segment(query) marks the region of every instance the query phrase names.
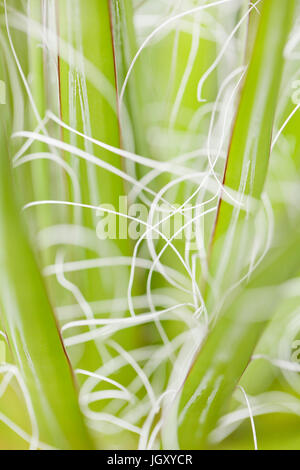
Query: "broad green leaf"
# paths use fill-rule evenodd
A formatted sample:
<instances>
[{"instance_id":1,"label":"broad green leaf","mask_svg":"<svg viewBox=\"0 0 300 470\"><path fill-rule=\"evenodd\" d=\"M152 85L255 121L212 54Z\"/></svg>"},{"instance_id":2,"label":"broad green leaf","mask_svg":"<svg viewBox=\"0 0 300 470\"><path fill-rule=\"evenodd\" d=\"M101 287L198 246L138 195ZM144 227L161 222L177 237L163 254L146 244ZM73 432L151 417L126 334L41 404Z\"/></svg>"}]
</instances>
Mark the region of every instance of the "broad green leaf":
<instances>
[{"instance_id":1,"label":"broad green leaf","mask_svg":"<svg viewBox=\"0 0 300 470\"><path fill-rule=\"evenodd\" d=\"M56 6L60 25L61 52L63 46L67 44L67 54L61 54L59 62L61 115L63 121L81 133L117 148L121 146L121 141L117 99L117 89L116 58L113 43L112 21L108 1L88 0L78 0L75 5L73 0L63 0ZM123 212L122 199L125 195L126 182L114 173L96 167L71 155L64 155L70 162L79 177L81 193L81 202L95 206L108 203L112 210ZM66 276L79 287L88 302L100 300L111 299L116 295L126 296L129 271L127 267L112 267L99 270L89 270ZM123 237L104 240L97 239L97 226L99 219L94 211L76 209L71 218L72 223L80 224L94 231L95 242L100 247L97 256L110 257L123 255L131 256L131 242ZM62 135L63 141L82 149L119 170L126 171L126 161L116 154L107 151L63 129ZM102 364L103 357L99 352L105 350L99 341L85 344L85 352L79 366L89 370L94 370ZM134 329L114 335L125 348L133 347L141 341ZM77 247L69 254L73 260L95 258L95 253ZM121 371L119 379L121 383L128 372ZM117 230L124 218L116 217ZM70 199L74 201L74 194L70 190ZM102 409L102 401L96 405ZM74 7L76 12L73 16Z\"/></svg>"},{"instance_id":2,"label":"broad green leaf","mask_svg":"<svg viewBox=\"0 0 300 470\"><path fill-rule=\"evenodd\" d=\"M229 400L243 373L247 366L256 345L270 318L282 297L282 291L277 287L282 283L292 278L299 271L300 261L299 245L300 241L299 226L296 226L291 235L281 246L273 249L260 267L253 275L246 288L242 288L223 309L218 319L211 328L194 364L191 368L179 399L176 403L178 407L179 427L179 444L182 449L201 449L207 446L208 435L213 429L222 413L226 410Z\"/></svg>"},{"instance_id":3,"label":"broad green leaf","mask_svg":"<svg viewBox=\"0 0 300 470\"><path fill-rule=\"evenodd\" d=\"M258 27L253 19L250 23L250 42L252 42L251 35L257 29L256 37L250 62L242 89L234 125L224 173L223 182L227 191L232 190L236 192L232 197L235 201L230 203L225 201L221 195L213 237L211 251L211 272L214 277L217 273L223 256L227 257L231 264L235 262L233 257L237 247L232 248L232 257L228 255L225 243L226 239L234 237L234 227L251 217L249 212L245 218L248 209L246 200L247 196L259 201L265 183L268 167L275 111L281 80L284 61L283 52L291 25L295 4L294 0L288 0L284 2L277 0L271 1L265 0L261 3L260 12L260 18ZM244 205L239 207L232 208L235 203ZM248 44L248 54L250 48Z\"/></svg>"},{"instance_id":4,"label":"broad green leaf","mask_svg":"<svg viewBox=\"0 0 300 470\"><path fill-rule=\"evenodd\" d=\"M121 103L119 96L132 60L137 51L137 46L136 35L134 25L134 12L131 0L125 2L118 0L109 0L115 61L116 73L116 79L118 95L118 112L120 121L122 146L130 150L134 150L143 155L147 154L148 147L144 130L145 123L143 113L143 71L139 61L135 65L125 93L123 101Z\"/></svg>"},{"instance_id":5,"label":"broad green leaf","mask_svg":"<svg viewBox=\"0 0 300 470\"><path fill-rule=\"evenodd\" d=\"M60 449L91 449L93 445L84 423L79 407L75 381L71 367L62 342L44 283L23 223L15 193L15 184L10 167L7 131L7 122L2 114L0 133L1 150L0 167L0 293L1 317L15 361L19 368L29 393L38 429L38 437L33 429L33 434L43 442Z\"/></svg>"},{"instance_id":6,"label":"broad green leaf","mask_svg":"<svg viewBox=\"0 0 300 470\"><path fill-rule=\"evenodd\" d=\"M242 90L225 169L224 182L227 187L256 199L260 198L267 172L274 118L283 65L283 51L289 32L294 9L294 1L265 0L262 4L260 20L249 66ZM255 308L256 313L264 311L263 307L249 302L249 293L256 283L254 279L247 288L218 320L215 325L211 325L206 341L196 358L183 389L180 407L182 421L179 432L181 445L185 448L202 448L206 446L208 434L213 428L250 358L252 352L265 326L265 322L251 319L251 309ZM211 272L216 274L221 259L224 240L229 231L231 221L235 215L231 204L221 199L215 230L211 256ZM283 258L281 254L271 269L265 268L262 280L258 285L265 286L268 280L271 275L272 282L276 282L276 274L281 274L284 281L284 272L279 273ZM293 260L288 258L299 242L298 238L291 246L285 248L287 276L297 272L299 264L298 256ZM271 311L276 297L273 293L268 299ZM231 263L235 262L234 256L228 258ZM244 218L238 213L239 220ZM233 252L237 249L234 243Z\"/></svg>"},{"instance_id":7,"label":"broad green leaf","mask_svg":"<svg viewBox=\"0 0 300 470\"><path fill-rule=\"evenodd\" d=\"M74 3L67 0L62 0L57 7L57 12L60 24L60 60L59 64L61 116L63 121L78 131L105 143L116 147L120 147L120 140L117 107L117 97L113 48L108 3L91 0L87 3L82 0L76 3L76 14L72 15ZM118 176L110 172L99 168L74 156L65 154L64 156L70 163L79 177L81 194L80 202L97 206L101 204L110 204L117 212L119 209L119 197L125 195L124 181ZM63 141L85 150L91 154L121 170L123 165L119 156L90 143L63 128L62 135ZM100 293L107 296L114 291L113 282L109 282L109 278L92 273L87 273L85 291L89 300L98 299ZM96 229L98 221L96 211L75 209L71 219L71 223L81 223L85 226L94 230L96 240ZM129 255L129 244L126 240L102 241L98 240L102 247L101 251L107 255L114 254L119 250L124 254ZM90 257L91 253L84 251L81 256ZM74 202L74 195L70 187L70 199ZM64 46L67 52L61 53Z\"/></svg>"}]
</instances>

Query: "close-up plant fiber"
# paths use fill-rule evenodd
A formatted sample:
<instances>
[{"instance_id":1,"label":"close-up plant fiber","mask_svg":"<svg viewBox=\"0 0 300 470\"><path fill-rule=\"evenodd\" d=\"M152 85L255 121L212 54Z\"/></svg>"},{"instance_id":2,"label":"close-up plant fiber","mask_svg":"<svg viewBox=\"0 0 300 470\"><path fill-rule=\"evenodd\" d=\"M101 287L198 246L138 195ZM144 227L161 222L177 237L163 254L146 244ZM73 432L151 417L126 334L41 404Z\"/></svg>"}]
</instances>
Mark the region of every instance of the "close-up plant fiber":
<instances>
[{"instance_id":1,"label":"close-up plant fiber","mask_svg":"<svg viewBox=\"0 0 300 470\"><path fill-rule=\"evenodd\" d=\"M300 450L300 5L299 0L0 0L0 450L192 451L197 450Z\"/></svg>"}]
</instances>

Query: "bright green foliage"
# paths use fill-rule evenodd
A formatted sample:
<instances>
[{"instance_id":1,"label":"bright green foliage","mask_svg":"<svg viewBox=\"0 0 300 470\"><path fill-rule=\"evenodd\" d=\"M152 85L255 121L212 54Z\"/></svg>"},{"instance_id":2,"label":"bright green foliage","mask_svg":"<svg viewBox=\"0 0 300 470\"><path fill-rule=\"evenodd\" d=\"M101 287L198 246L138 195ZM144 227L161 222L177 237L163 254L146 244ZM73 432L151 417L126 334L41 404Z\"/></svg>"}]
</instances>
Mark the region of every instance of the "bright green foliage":
<instances>
[{"instance_id":1,"label":"bright green foliage","mask_svg":"<svg viewBox=\"0 0 300 470\"><path fill-rule=\"evenodd\" d=\"M221 414L228 405L228 401L244 372L257 344L267 324L281 299L282 295L277 287L281 283L294 277L295 273L299 270L300 256L298 248L300 243L299 228L296 226L296 234L291 237L286 246L279 248L268 256L258 271L249 282L246 288L242 289L226 307L211 329L185 384L180 401L179 413L182 413L182 423L179 429L179 441L182 449L192 449L206 448L208 435L214 428ZM255 304L250 300L255 297Z\"/></svg>"},{"instance_id":2,"label":"bright green foliage","mask_svg":"<svg viewBox=\"0 0 300 470\"><path fill-rule=\"evenodd\" d=\"M15 194L15 185L12 178L8 148L7 123L2 117L1 128L1 137L2 147L0 163L1 184L0 188L0 238L1 316L11 350L29 392L34 416L33 425L33 437L55 448L76 449L87 449L93 447L78 406L78 400L74 376L64 349L57 325L40 271L26 233Z\"/></svg>"},{"instance_id":3,"label":"bright green foliage","mask_svg":"<svg viewBox=\"0 0 300 470\"><path fill-rule=\"evenodd\" d=\"M0 153L0 448L119 449L183 448L188 449L253 448L253 441L258 448L300 448L296 437L300 413L299 351L300 337L299 302L299 121L299 0L55 0L5 0L0 7L1 100Z\"/></svg>"}]
</instances>

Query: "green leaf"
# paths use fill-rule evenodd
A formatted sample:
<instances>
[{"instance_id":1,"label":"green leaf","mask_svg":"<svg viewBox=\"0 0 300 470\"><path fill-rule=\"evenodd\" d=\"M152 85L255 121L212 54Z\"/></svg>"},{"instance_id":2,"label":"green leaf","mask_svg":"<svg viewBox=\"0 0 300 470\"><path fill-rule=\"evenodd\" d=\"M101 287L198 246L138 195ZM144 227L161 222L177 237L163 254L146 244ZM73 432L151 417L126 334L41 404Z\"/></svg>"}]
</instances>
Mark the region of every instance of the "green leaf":
<instances>
[{"instance_id":1,"label":"green leaf","mask_svg":"<svg viewBox=\"0 0 300 470\"><path fill-rule=\"evenodd\" d=\"M39 439L56 448L63 449L92 449L93 445L84 423L79 407L75 381L72 370L61 339L45 286L24 226L15 194L15 185L10 166L6 123L2 114L0 130L1 153L0 162L0 307L1 317L13 355L29 392L39 432Z\"/></svg>"},{"instance_id":2,"label":"green leaf","mask_svg":"<svg viewBox=\"0 0 300 470\"><path fill-rule=\"evenodd\" d=\"M294 0L288 0L284 2L277 0L272 1L264 0L261 4L260 19L258 27L255 21L251 20L250 42L252 42L251 34L257 27L257 32L252 55L242 90L231 139L223 180L226 189L235 191L235 199L244 206L241 210L233 208L233 204L220 199L211 250L211 275L216 275L223 255L232 261L227 252L223 253L226 237L234 238L234 233L228 229L246 219L245 214L249 215L245 201L246 196L259 200L264 186L267 174L276 105L280 86L284 61L283 56L283 50L290 30L295 4ZM236 246L232 252L236 250Z\"/></svg>"},{"instance_id":3,"label":"green leaf","mask_svg":"<svg viewBox=\"0 0 300 470\"><path fill-rule=\"evenodd\" d=\"M184 448L204 448L207 443L208 434L212 430L232 393L250 358L253 350L265 326L265 321L260 321L258 317L253 318L253 313L263 313L266 303L271 311L277 296L273 293L253 305L254 287L262 287L267 285L269 276L274 283L287 279L290 274L297 272L300 260L298 256L289 259L299 242L299 237L279 253L273 264L269 256L261 275L255 273L249 285L228 308L222 311L214 326L211 325L207 338L190 371L182 392L179 408L182 421L179 431L180 437L180 445ZM290 28L295 4L293 0L285 2L264 0L262 4L259 24L250 63L242 90L225 169L224 180L226 187L256 199L260 198L266 177L271 143L273 124L283 65L283 51ZM223 254L224 241L229 235L233 239L234 233L230 232L230 226L237 213L238 221L246 220L243 213L233 209L232 204L221 199L218 212L211 255L211 273L216 276ZM232 243L232 257L225 253L232 266L236 261L234 253L238 248L238 244ZM220 283L233 282L227 271ZM240 231L236 230L236 240L240 239ZM283 256L285 256L285 270L282 270Z\"/></svg>"},{"instance_id":4,"label":"green leaf","mask_svg":"<svg viewBox=\"0 0 300 470\"><path fill-rule=\"evenodd\" d=\"M247 287L240 290L223 309L217 321L211 328L194 364L191 368L182 392L177 402L179 421L179 439L180 447L184 449L201 449L207 447L208 435L214 428L221 415L226 409L229 400L243 373L247 366L256 345L268 322L282 297L282 291L277 287L282 283L292 278L299 271L300 261L299 247L300 239L299 224L292 231L289 240L285 240L283 244L270 252L261 266L253 275Z\"/></svg>"}]
</instances>

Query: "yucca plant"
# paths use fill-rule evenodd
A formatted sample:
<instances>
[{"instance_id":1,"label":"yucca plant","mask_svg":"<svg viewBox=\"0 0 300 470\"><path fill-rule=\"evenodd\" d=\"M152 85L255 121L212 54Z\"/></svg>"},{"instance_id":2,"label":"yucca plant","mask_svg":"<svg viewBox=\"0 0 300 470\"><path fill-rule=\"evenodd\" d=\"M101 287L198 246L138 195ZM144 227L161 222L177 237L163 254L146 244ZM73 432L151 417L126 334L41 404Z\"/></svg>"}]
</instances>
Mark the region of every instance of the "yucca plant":
<instances>
[{"instance_id":1,"label":"yucca plant","mask_svg":"<svg viewBox=\"0 0 300 470\"><path fill-rule=\"evenodd\" d=\"M299 359L300 329L299 296L300 279L299 148L299 0L178 0L3 0L0 12L1 121L0 135L0 448L7 449L299 449Z\"/></svg>"}]
</instances>

